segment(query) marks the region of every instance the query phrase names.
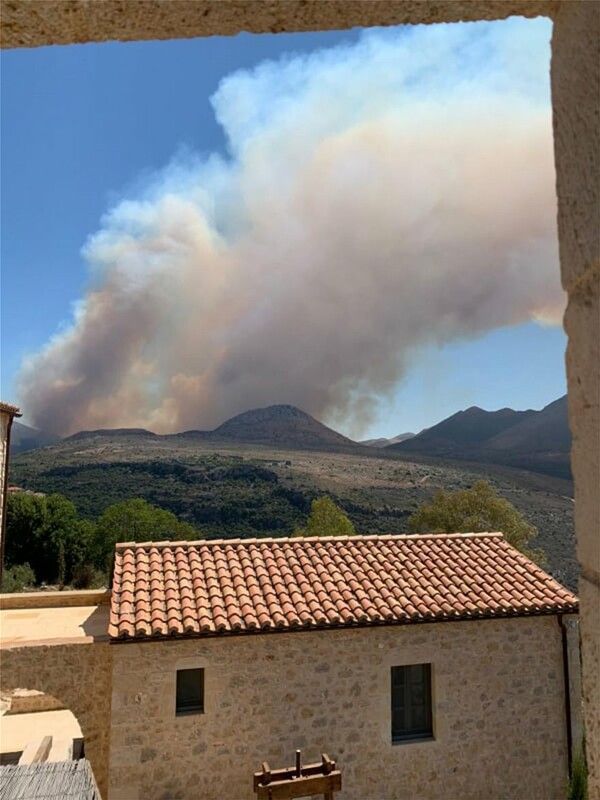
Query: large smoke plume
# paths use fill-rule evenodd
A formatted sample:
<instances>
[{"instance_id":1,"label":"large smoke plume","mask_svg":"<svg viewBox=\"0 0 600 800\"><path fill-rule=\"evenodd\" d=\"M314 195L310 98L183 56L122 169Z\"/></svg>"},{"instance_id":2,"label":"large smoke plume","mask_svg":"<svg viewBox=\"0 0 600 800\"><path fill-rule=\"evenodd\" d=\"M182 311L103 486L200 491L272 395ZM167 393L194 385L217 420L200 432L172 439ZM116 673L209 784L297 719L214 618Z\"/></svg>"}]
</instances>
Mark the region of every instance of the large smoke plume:
<instances>
[{"instance_id":1,"label":"large smoke plume","mask_svg":"<svg viewBox=\"0 0 600 800\"><path fill-rule=\"evenodd\" d=\"M21 401L33 423L61 433L104 426L143 426L162 432L215 425L236 412L272 403L292 403L322 418L365 423L379 398L389 396L422 346L478 336L496 327L536 320L557 323L565 302L559 284L548 72L548 26L513 22L368 32L354 45L262 65L225 78L211 102L227 135L228 159L180 153L139 197L122 201L108 213L83 250L92 274L91 286L77 306L72 324L24 363L19 380Z\"/></svg>"}]
</instances>

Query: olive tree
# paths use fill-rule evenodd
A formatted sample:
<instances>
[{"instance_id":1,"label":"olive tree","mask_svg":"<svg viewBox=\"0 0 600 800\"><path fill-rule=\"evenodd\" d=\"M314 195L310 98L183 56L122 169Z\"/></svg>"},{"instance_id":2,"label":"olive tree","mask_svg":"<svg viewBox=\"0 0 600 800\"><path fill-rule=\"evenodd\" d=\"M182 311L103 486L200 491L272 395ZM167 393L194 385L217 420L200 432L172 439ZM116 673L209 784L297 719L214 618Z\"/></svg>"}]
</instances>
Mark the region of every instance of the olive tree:
<instances>
[{"instance_id":1,"label":"olive tree","mask_svg":"<svg viewBox=\"0 0 600 800\"><path fill-rule=\"evenodd\" d=\"M502 532L507 542L527 556L540 563L545 563L544 551L531 549L529 544L537 535L537 529L507 500L499 496L486 481L478 481L472 488L453 492L439 491L430 502L422 504L408 519L410 533Z\"/></svg>"}]
</instances>

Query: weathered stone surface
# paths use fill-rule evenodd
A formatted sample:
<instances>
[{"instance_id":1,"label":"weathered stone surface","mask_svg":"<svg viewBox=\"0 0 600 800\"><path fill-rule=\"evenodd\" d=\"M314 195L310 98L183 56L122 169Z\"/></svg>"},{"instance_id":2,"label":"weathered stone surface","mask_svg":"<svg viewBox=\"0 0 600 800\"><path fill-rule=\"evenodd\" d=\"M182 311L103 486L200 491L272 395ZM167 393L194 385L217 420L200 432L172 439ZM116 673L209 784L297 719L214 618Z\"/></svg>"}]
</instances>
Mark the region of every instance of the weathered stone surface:
<instances>
[{"instance_id":1,"label":"weathered stone surface","mask_svg":"<svg viewBox=\"0 0 600 800\"><path fill-rule=\"evenodd\" d=\"M43 45L113 40L173 39L217 35L233 35L243 31L255 33L341 29L382 25L412 24L506 18L511 15L534 16L553 14L558 4L556 0L443 0L428 2L417 0L330 0L324 2L313 0L179 0L172 2L161 0L105 0L98 2L83 0L45 0L41 2L26 0L1 0L2 47L31 47Z\"/></svg>"},{"instance_id":2,"label":"weathered stone surface","mask_svg":"<svg viewBox=\"0 0 600 800\"><path fill-rule=\"evenodd\" d=\"M36 690L29 690L17 689L10 696L6 695L10 702L10 706L6 713L9 715L55 710L64 708L61 702L52 696Z\"/></svg>"},{"instance_id":3,"label":"weathered stone surface","mask_svg":"<svg viewBox=\"0 0 600 800\"><path fill-rule=\"evenodd\" d=\"M572 454L572 466L575 478L575 519L577 535L577 551L582 570L596 574L596 580L600 569L600 503L598 498L600 482L600 379L598 373L600 358L600 271L597 280L571 294L565 318L565 328L569 336L566 365L569 382L569 423L573 435Z\"/></svg>"},{"instance_id":4,"label":"weathered stone surface","mask_svg":"<svg viewBox=\"0 0 600 800\"><path fill-rule=\"evenodd\" d=\"M64 707L70 709L79 722L82 731L86 756L90 762L101 793L106 797L110 732L110 713L112 653L109 643L77 644L29 647L25 646L0 650L0 677L2 694L12 694L16 688L36 689L52 696Z\"/></svg>"},{"instance_id":5,"label":"weathered stone surface","mask_svg":"<svg viewBox=\"0 0 600 800\"><path fill-rule=\"evenodd\" d=\"M568 334L567 367L570 426L573 434L572 463L575 487L575 523L582 578L580 586L584 709L590 798L600 798L600 687L598 682L600 621L600 503L598 494L600 483L600 47L600 4L591 2L562 3L555 17L552 50L552 91L558 203L558 223L562 282L570 297L564 326Z\"/></svg>"},{"instance_id":6,"label":"weathered stone surface","mask_svg":"<svg viewBox=\"0 0 600 800\"><path fill-rule=\"evenodd\" d=\"M274 767L292 764L295 748L302 747L305 760L319 760L321 750L336 758L342 770L345 800L444 798L563 798L567 774L565 713L560 629L554 617L494 620L361 629L182 640L113 646L113 687L109 798L152 800L166 797L198 800L219 797L252 798L252 774L265 759ZM390 667L397 664L432 662L435 741L396 745L391 744ZM175 716L175 670L195 667L205 668L205 714Z\"/></svg>"},{"instance_id":7,"label":"weathered stone surface","mask_svg":"<svg viewBox=\"0 0 600 800\"><path fill-rule=\"evenodd\" d=\"M8 470L10 433L15 416L22 416L16 407L0 402L0 585L2 580L2 574L4 551L4 526L5 522L3 518L7 496L8 486L7 482Z\"/></svg>"},{"instance_id":8,"label":"weathered stone surface","mask_svg":"<svg viewBox=\"0 0 600 800\"><path fill-rule=\"evenodd\" d=\"M598 282L597 272L582 278L590 268L598 267L600 250L600 3L582 0L560 4L554 19L552 47L551 81L553 109L554 142L557 179L559 244L563 287L570 293L575 290L578 281Z\"/></svg>"},{"instance_id":9,"label":"weathered stone surface","mask_svg":"<svg viewBox=\"0 0 600 800\"><path fill-rule=\"evenodd\" d=\"M588 771L588 800L598 800L600 796L600 753L598 747L600 740L600 674L597 667L600 662L600 623L598 611L600 607L600 587L582 577L579 586L581 605L586 611L586 616L581 621L581 652L583 671L583 689L584 717Z\"/></svg>"},{"instance_id":10,"label":"weathered stone surface","mask_svg":"<svg viewBox=\"0 0 600 800\"><path fill-rule=\"evenodd\" d=\"M600 636L600 504L599 496L600 476L600 411L598 366L600 362L600 298L597 284L589 282L572 293L565 319L565 326L569 335L567 358L567 370L569 378L569 409L570 423L573 434L572 461L575 480L575 515L578 557L581 565L580 595L584 713L586 736L586 749L589 772L589 800L600 799L600 684L599 680Z\"/></svg>"}]
</instances>

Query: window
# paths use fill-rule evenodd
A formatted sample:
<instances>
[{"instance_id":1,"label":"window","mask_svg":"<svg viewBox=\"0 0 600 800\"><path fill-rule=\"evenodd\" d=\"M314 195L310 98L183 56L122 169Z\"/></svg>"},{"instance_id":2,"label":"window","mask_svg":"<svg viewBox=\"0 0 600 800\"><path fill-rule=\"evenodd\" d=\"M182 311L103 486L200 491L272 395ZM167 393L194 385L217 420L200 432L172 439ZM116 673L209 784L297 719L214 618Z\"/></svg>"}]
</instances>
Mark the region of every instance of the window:
<instances>
[{"instance_id":1,"label":"window","mask_svg":"<svg viewBox=\"0 0 600 800\"><path fill-rule=\"evenodd\" d=\"M204 713L204 669L183 669L176 672L176 714Z\"/></svg>"},{"instance_id":2,"label":"window","mask_svg":"<svg viewBox=\"0 0 600 800\"><path fill-rule=\"evenodd\" d=\"M433 734L432 723L431 694L431 664L418 664L416 665L400 666L391 668L392 740L396 742L432 738Z\"/></svg>"}]
</instances>

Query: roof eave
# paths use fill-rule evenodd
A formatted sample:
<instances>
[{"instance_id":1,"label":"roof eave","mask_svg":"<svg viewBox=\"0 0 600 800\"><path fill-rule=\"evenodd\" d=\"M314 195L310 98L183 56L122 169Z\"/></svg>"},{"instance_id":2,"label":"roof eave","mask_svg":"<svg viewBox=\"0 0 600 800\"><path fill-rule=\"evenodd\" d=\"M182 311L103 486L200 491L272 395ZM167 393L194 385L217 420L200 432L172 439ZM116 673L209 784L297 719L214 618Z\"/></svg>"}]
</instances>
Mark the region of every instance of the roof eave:
<instances>
[{"instance_id":1,"label":"roof eave","mask_svg":"<svg viewBox=\"0 0 600 800\"><path fill-rule=\"evenodd\" d=\"M511 619L579 614L579 604L570 604L549 609L523 610L495 613L484 612L476 614L426 618L412 618L389 621L383 620L376 622L358 622L343 624L336 624L262 628L255 629L173 633L166 635L149 635L135 636L123 635L111 636L110 644L137 644L149 642L163 642L173 640L200 639L294 633L302 633L332 631L388 627L423 624Z\"/></svg>"}]
</instances>

